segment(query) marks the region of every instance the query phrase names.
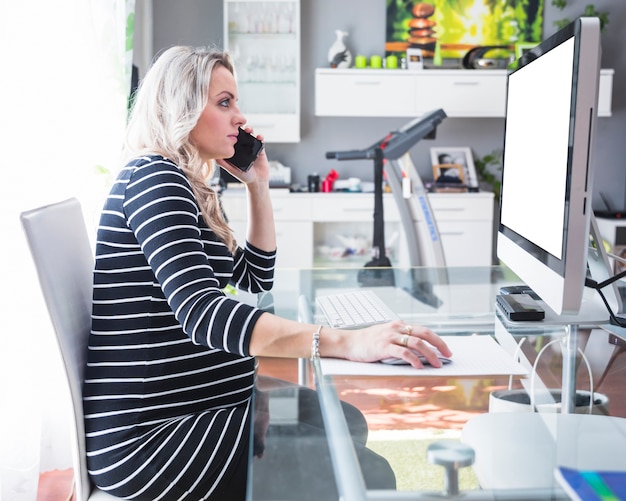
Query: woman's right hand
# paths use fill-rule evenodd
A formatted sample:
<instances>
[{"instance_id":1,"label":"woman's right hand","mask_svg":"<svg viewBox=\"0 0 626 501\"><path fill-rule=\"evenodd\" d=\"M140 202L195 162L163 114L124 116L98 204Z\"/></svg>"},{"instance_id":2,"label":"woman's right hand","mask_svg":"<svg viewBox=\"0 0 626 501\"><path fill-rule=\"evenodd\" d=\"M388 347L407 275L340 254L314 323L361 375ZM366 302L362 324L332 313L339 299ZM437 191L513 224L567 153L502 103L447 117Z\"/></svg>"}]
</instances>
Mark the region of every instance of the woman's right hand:
<instances>
[{"instance_id":1,"label":"woman's right hand","mask_svg":"<svg viewBox=\"0 0 626 501\"><path fill-rule=\"evenodd\" d=\"M269 183L269 176L270 174L269 161L264 147L253 163L250 169L245 172L239 169L230 163L225 159L216 160L216 163L234 177L243 183L247 185L254 182L265 182ZM254 135L252 128L247 127L243 130L253 135ZM256 138L263 142L264 137L261 135L257 135Z\"/></svg>"},{"instance_id":2,"label":"woman's right hand","mask_svg":"<svg viewBox=\"0 0 626 501\"><path fill-rule=\"evenodd\" d=\"M442 363L439 359L435 349L446 358L451 357L452 353L443 339L430 329L416 324L411 324L396 320L388 323L375 325L362 329L350 331L344 331L348 337L346 345L348 350L344 358L355 361L366 362L376 362L388 358L399 358L406 361L415 368L423 368L424 364L420 360L419 355L423 355L432 367L441 367Z\"/></svg>"}]
</instances>

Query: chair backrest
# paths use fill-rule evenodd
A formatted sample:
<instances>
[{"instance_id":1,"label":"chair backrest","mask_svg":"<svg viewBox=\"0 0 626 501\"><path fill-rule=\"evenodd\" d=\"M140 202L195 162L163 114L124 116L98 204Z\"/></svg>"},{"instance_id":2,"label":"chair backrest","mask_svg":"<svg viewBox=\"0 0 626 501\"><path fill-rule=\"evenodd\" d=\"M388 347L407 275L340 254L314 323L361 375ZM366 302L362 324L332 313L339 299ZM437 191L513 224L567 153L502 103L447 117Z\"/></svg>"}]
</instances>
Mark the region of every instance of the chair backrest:
<instances>
[{"instance_id":1,"label":"chair backrest","mask_svg":"<svg viewBox=\"0 0 626 501\"><path fill-rule=\"evenodd\" d=\"M73 405L74 427L72 435L76 501L86 501L91 491L91 486L87 472L85 438L82 401L82 385L86 361L88 339L91 327L92 282L94 259L79 200L74 198L21 213L21 220L35 265L43 294L52 322L64 364Z\"/></svg>"}]
</instances>

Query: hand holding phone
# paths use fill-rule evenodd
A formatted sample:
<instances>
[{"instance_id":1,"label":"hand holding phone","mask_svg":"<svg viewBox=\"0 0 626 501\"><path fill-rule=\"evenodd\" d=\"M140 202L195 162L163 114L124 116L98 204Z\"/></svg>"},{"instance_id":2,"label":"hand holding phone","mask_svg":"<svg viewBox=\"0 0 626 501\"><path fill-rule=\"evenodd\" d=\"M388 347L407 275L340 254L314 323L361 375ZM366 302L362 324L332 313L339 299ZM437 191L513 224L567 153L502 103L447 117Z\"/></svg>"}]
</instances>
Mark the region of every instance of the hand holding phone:
<instances>
[{"instance_id":1,"label":"hand holding phone","mask_svg":"<svg viewBox=\"0 0 626 501\"><path fill-rule=\"evenodd\" d=\"M263 148L263 143L258 139L240 127L237 141L235 144L235 152L233 156L225 160L245 173L250 168Z\"/></svg>"}]
</instances>

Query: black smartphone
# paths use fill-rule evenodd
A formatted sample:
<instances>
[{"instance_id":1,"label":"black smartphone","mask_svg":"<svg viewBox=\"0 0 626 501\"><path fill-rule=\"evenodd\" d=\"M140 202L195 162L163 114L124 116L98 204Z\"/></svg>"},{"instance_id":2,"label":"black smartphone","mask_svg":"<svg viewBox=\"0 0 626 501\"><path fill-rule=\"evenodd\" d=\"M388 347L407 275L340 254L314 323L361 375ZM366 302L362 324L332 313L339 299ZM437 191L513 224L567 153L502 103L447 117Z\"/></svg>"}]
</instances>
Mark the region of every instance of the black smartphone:
<instances>
[{"instance_id":1,"label":"black smartphone","mask_svg":"<svg viewBox=\"0 0 626 501\"><path fill-rule=\"evenodd\" d=\"M263 142L241 128L240 127L237 141L235 145L235 152L232 157L225 160L244 172L249 170L255 160L263 148Z\"/></svg>"}]
</instances>

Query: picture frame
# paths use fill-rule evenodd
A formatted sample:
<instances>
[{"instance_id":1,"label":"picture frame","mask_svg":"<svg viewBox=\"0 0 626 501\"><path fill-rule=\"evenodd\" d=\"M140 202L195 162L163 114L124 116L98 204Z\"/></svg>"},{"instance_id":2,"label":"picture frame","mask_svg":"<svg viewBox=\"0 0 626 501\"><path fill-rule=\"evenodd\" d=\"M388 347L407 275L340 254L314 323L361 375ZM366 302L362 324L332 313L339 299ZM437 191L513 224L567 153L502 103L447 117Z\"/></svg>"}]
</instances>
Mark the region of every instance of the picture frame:
<instances>
[{"instance_id":1,"label":"picture frame","mask_svg":"<svg viewBox=\"0 0 626 501\"><path fill-rule=\"evenodd\" d=\"M478 188L478 180L471 150L469 147L430 147L431 161L435 182L441 174L441 166L452 164L460 165L461 169L462 179L468 188ZM437 172L434 171L437 166Z\"/></svg>"},{"instance_id":2,"label":"picture frame","mask_svg":"<svg viewBox=\"0 0 626 501\"><path fill-rule=\"evenodd\" d=\"M472 2L453 0L439 0L427 2L420 0L403 0L402 2L386 0L386 24L385 47L386 53L404 54L408 47L421 49L423 57L430 63L429 59L455 60L463 58L467 51L475 47L484 47L492 45L513 45L519 40L540 42L544 24L544 0L528 2L483 1L479 12ZM477 26L486 26L490 29L476 29Z\"/></svg>"},{"instance_id":3,"label":"picture frame","mask_svg":"<svg viewBox=\"0 0 626 501\"><path fill-rule=\"evenodd\" d=\"M445 178L450 178L454 181L458 180L459 184L465 185L465 176L463 166L459 164L453 163L448 163L446 164L437 164L433 165L433 174L436 182L450 182L448 181L439 181Z\"/></svg>"}]
</instances>

